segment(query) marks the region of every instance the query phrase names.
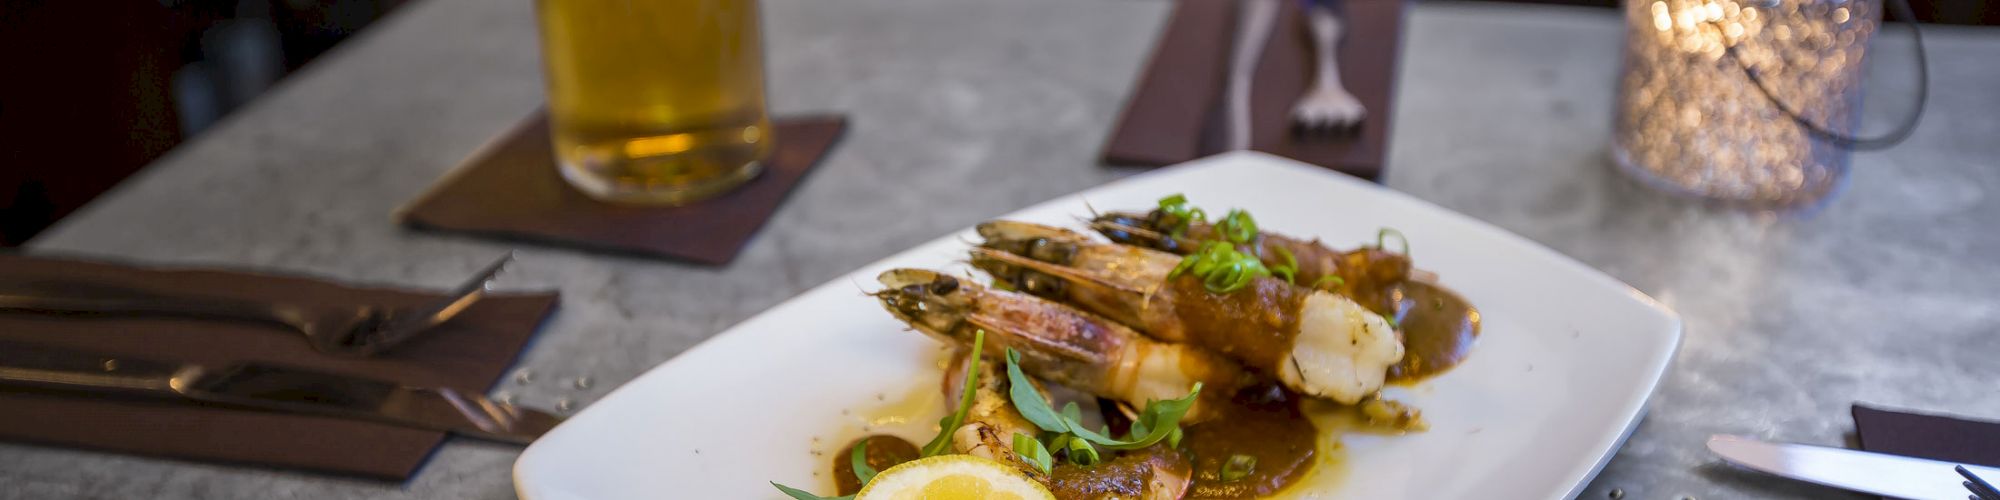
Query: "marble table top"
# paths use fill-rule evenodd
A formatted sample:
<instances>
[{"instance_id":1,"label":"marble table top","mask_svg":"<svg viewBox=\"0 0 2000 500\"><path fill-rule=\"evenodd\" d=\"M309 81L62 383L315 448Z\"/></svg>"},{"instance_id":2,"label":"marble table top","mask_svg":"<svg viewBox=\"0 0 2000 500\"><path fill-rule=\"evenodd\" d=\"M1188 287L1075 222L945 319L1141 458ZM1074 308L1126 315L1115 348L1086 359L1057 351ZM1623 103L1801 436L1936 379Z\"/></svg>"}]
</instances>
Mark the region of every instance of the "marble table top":
<instances>
[{"instance_id":1,"label":"marble table top","mask_svg":"<svg viewBox=\"0 0 2000 500\"><path fill-rule=\"evenodd\" d=\"M985 218L1135 172L1096 166L1096 154L1170 4L1157 0L766 0L771 95L776 113L838 110L852 117L851 133L732 266L716 268L406 231L390 215L478 146L542 104L538 49L529 0L430 0L412 4L339 48L30 243L30 251L182 265L213 264L321 274L367 283L444 288L505 250L518 249L519 265L499 283L504 289L561 289L563 307L499 391L531 404L586 406L619 384L775 303L860 265ZM1608 143L1622 31L1614 10L1440 1L1415 5L1409 17L1386 185L1504 227L1603 270L1678 309L1686 320L1686 338L1643 423L1583 494L1583 498L1830 498L1847 494L1739 471L1720 464L1701 447L1706 435L1722 433L1838 445L1852 429L1847 407L1855 402L2000 418L2000 234L1992 230L2000 215L2000 162L2000 30L1941 27L1928 31L1934 76L1931 112L1913 140L1885 152L1856 154L1850 188L1823 210L1808 216L1743 212L1672 199L1638 187L1609 165ZM516 447L454 439L408 484L16 444L0 444L0 498L481 498L509 498ZM1876 41L1880 76L1871 82L1869 122L1881 125L1905 107L1904 38L1894 27Z\"/></svg>"}]
</instances>

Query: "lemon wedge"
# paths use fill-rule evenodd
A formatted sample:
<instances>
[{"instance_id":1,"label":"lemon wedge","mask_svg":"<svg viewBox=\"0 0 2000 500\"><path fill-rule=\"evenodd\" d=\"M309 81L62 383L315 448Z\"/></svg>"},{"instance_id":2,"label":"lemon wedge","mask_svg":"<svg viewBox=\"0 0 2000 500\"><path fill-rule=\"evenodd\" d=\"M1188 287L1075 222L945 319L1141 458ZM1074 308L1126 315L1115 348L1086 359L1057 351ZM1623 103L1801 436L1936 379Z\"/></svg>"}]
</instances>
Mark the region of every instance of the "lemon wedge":
<instances>
[{"instance_id":1,"label":"lemon wedge","mask_svg":"<svg viewBox=\"0 0 2000 500\"><path fill-rule=\"evenodd\" d=\"M907 462L884 470L857 493L856 500L977 500L981 499L1004 500L1053 500L1054 496L1043 485L1010 466L988 459L970 455L941 455Z\"/></svg>"}]
</instances>

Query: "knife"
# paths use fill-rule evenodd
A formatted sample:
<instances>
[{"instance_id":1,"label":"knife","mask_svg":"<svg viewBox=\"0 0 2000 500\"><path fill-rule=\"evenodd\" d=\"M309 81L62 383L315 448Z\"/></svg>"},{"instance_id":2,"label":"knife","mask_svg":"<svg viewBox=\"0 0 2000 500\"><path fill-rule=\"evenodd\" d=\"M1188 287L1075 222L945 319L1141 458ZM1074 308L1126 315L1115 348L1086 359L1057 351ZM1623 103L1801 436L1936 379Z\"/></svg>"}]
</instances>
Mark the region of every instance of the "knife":
<instances>
[{"instance_id":1,"label":"knife","mask_svg":"<svg viewBox=\"0 0 2000 500\"><path fill-rule=\"evenodd\" d=\"M562 421L548 413L497 402L447 388L408 387L394 382L335 374L257 362L239 362L217 367L195 364L106 355L28 344L0 342L0 386L69 392L196 401L215 405L373 421L399 426L448 432L481 439L527 444Z\"/></svg>"},{"instance_id":2,"label":"knife","mask_svg":"<svg viewBox=\"0 0 2000 500\"><path fill-rule=\"evenodd\" d=\"M1731 463L1770 474L1837 488L1898 498L1956 500L1967 498L1968 492L1960 483L1965 479L1955 471L1956 463L1846 449L1796 444L1771 443L1740 436L1714 435L1707 442L1708 449ZM1992 482L2000 477L2000 468L1964 465L1967 470Z\"/></svg>"}]
</instances>

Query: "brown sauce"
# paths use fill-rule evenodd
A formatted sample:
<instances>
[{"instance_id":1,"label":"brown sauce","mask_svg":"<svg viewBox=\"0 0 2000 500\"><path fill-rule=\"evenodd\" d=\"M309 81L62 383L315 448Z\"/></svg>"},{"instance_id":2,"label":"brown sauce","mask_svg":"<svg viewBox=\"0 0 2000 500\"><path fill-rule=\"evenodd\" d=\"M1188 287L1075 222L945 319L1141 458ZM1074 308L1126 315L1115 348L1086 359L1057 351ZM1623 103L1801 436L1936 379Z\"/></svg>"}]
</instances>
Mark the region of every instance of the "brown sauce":
<instances>
[{"instance_id":1,"label":"brown sauce","mask_svg":"<svg viewBox=\"0 0 2000 500\"><path fill-rule=\"evenodd\" d=\"M1405 349L1404 359L1389 369L1390 382L1412 382L1442 373L1468 357L1480 331L1480 315L1476 309L1455 294L1438 286L1414 281L1407 281L1395 288L1394 296L1398 299L1397 318Z\"/></svg>"},{"instance_id":2,"label":"brown sauce","mask_svg":"<svg viewBox=\"0 0 2000 500\"><path fill-rule=\"evenodd\" d=\"M1268 497L1309 475L1316 462L1318 430L1299 408L1301 397L1273 386L1259 386L1240 391L1229 405L1225 406L1219 418L1187 428L1181 445L1193 464L1194 479L1186 498L1216 498L1225 499ZM1254 464L1243 477L1225 481L1223 470L1234 454L1254 457Z\"/></svg>"},{"instance_id":3,"label":"brown sauce","mask_svg":"<svg viewBox=\"0 0 2000 500\"><path fill-rule=\"evenodd\" d=\"M915 445L898 437L886 435L871 435L858 439L854 442L842 447L838 453L833 456L833 472L838 495L850 495L859 491L861 486L852 466L851 455L854 447L863 441L868 441L868 447L865 451L865 462L878 472L902 463L919 458L922 451Z\"/></svg>"},{"instance_id":4,"label":"brown sauce","mask_svg":"<svg viewBox=\"0 0 2000 500\"><path fill-rule=\"evenodd\" d=\"M1169 280L1169 291L1174 301L1173 310L1186 329L1192 343L1244 362L1253 369L1268 372L1280 366L1289 353L1298 330L1298 311L1305 296L1304 290L1274 278L1257 278L1244 288L1225 294L1209 293L1198 278L1188 274Z\"/></svg>"},{"instance_id":5,"label":"brown sauce","mask_svg":"<svg viewBox=\"0 0 2000 500\"><path fill-rule=\"evenodd\" d=\"M1052 471L1047 484L1058 499L1148 498L1167 494L1185 487L1190 465L1184 454L1158 445L1142 450L1126 453L1103 463L1085 467L1067 463L1057 464Z\"/></svg>"}]
</instances>

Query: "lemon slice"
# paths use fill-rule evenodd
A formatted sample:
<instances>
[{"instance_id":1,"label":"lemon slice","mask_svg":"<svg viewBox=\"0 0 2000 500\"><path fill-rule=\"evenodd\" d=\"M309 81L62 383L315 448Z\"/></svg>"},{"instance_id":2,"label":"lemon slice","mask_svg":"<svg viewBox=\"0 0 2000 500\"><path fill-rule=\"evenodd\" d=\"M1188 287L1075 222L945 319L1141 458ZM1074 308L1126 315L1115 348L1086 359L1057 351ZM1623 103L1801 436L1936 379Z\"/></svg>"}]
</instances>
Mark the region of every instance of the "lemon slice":
<instances>
[{"instance_id":1,"label":"lemon slice","mask_svg":"<svg viewBox=\"0 0 2000 500\"><path fill-rule=\"evenodd\" d=\"M977 500L982 499L1005 500L1053 500L1054 496L1043 485L1010 466L992 460L970 455L941 455L907 462L884 470L857 493L856 500Z\"/></svg>"}]
</instances>

